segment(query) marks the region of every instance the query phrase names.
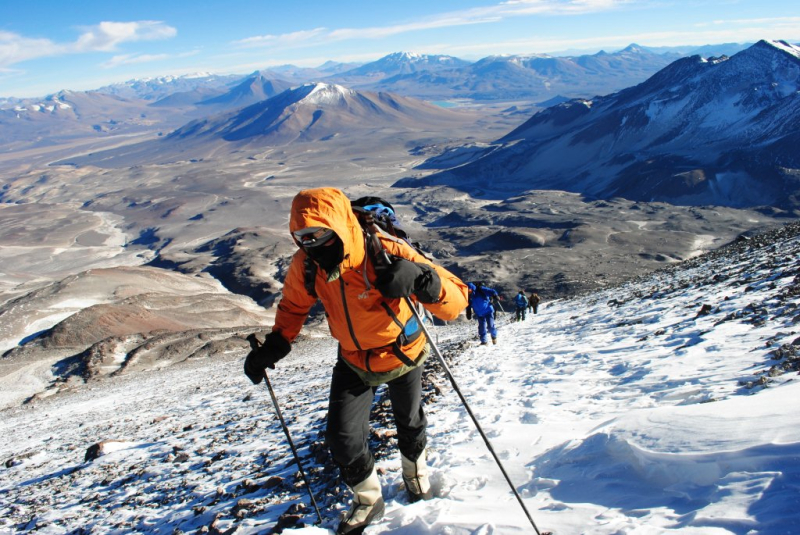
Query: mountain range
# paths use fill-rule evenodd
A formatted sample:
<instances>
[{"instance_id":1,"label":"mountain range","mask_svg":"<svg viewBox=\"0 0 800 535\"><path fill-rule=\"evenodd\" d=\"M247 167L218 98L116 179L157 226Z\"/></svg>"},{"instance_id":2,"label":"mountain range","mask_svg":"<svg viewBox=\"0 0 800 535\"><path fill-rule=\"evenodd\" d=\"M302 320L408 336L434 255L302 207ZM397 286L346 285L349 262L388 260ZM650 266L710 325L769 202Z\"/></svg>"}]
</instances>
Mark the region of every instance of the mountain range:
<instances>
[{"instance_id":1,"label":"mountain range","mask_svg":"<svg viewBox=\"0 0 800 535\"><path fill-rule=\"evenodd\" d=\"M460 96L503 100L513 93L525 96L538 92L537 100L545 100L555 95L558 89L580 81L575 91L567 91L568 95L589 97L609 92L608 87L618 90L630 85L630 80L641 81L672 61L687 54L720 55L725 51L738 51L743 45L710 46L693 53L691 47L655 49L632 44L621 50L609 53L602 51L595 54L578 54L567 56L552 56L540 54L490 56L473 62L451 56L397 52L365 64L327 62L314 69L287 65L271 67L249 75L217 75L208 73L135 79L98 88L97 92L128 99L138 99L155 102L177 93L189 93L194 91L223 93L257 75L267 79L283 80L295 85L321 81L359 89L392 91L415 96L438 94L442 98ZM492 77L503 71L513 72L516 67L518 80L509 89L498 84L494 93L491 84L481 84L481 76L486 75ZM5 108L26 103L34 99L0 98L0 107ZM525 81L534 83L524 91ZM613 82L603 81L604 76L611 78ZM580 80L587 75L590 80ZM403 93L404 88L412 92Z\"/></svg>"},{"instance_id":2,"label":"mountain range","mask_svg":"<svg viewBox=\"0 0 800 535\"><path fill-rule=\"evenodd\" d=\"M282 144L294 141L324 140L344 133L382 128L402 128L454 118L456 113L418 100L387 93L374 93L358 91L338 85L319 83L311 83L287 90L278 95L240 110L192 122L166 136L164 142L202 138L221 139L227 141L253 140L266 144Z\"/></svg>"},{"instance_id":3,"label":"mountain range","mask_svg":"<svg viewBox=\"0 0 800 535\"><path fill-rule=\"evenodd\" d=\"M155 132L168 132L191 120L247 106L274 96L290 87L319 82L365 91L389 92L436 102L464 99L490 105L498 101L514 101L509 109L516 109L518 114L577 97L587 98L620 90L642 81L682 55L686 49L654 49L632 45L616 52L565 56L493 56L472 62L449 56L397 52L363 65L327 62L314 69L283 64L243 76L202 73L131 80L84 92L66 91L43 98L0 98L0 142L18 151L40 146L43 142L50 145L83 136L92 143L117 135L151 135ZM62 113L56 101L72 106L72 112ZM703 51L734 50L737 45L721 46ZM71 96L66 101L60 97L64 92Z\"/></svg>"},{"instance_id":4,"label":"mountain range","mask_svg":"<svg viewBox=\"0 0 800 535\"><path fill-rule=\"evenodd\" d=\"M590 97L615 91L639 82L680 57L676 54L656 54L636 45L631 45L623 50L613 53L600 52L596 54L572 57L559 57L544 55L522 56L518 55L490 56L475 62L448 68L431 69L388 75L370 85L370 88L429 98L464 98L480 100L517 99L545 100L558 95ZM342 73L342 77L347 77L348 73Z\"/></svg>"},{"instance_id":5,"label":"mountain range","mask_svg":"<svg viewBox=\"0 0 800 535\"><path fill-rule=\"evenodd\" d=\"M800 48L781 41L761 41L734 56L707 59L697 56L679 59L640 84L607 96L590 99L576 99L543 110L489 147L479 151L473 161L425 178L401 180L396 186L446 185L475 191L490 181L493 189L509 193L538 189L555 189L582 193L599 198L623 197L634 200L659 201L683 204L717 204L731 206L794 205L798 202L800 157L796 149L800 140Z\"/></svg>"},{"instance_id":6,"label":"mountain range","mask_svg":"<svg viewBox=\"0 0 800 535\"><path fill-rule=\"evenodd\" d=\"M127 99L113 94L64 90L42 99L28 99L0 107L0 145L6 145L5 149L32 146L36 147L52 145L79 138L98 138L122 134L129 135L152 129L154 125L171 124L178 127L174 120L178 119L173 110L148 107L145 101Z\"/></svg>"},{"instance_id":7,"label":"mountain range","mask_svg":"<svg viewBox=\"0 0 800 535\"><path fill-rule=\"evenodd\" d=\"M223 89L241 80L241 75L219 75L208 73L196 73L180 76L165 76L134 79L101 87L95 91L128 99L141 99L151 101L156 101L175 93L190 91L200 88L211 89Z\"/></svg>"},{"instance_id":8,"label":"mountain range","mask_svg":"<svg viewBox=\"0 0 800 535\"><path fill-rule=\"evenodd\" d=\"M341 137L353 140L360 136L422 130L435 126L441 128L475 121L475 116L467 112L450 110L416 99L383 92L379 93L349 89L342 86L322 83L310 83L286 90L272 97L243 108L220 113L190 122L160 138L138 144L76 157L59 163L82 165L87 164L118 167L187 159L201 159L211 154L240 151L245 147L254 148L286 145L294 142L329 141ZM225 95L236 96L236 90ZM254 85L249 83L247 94Z\"/></svg>"},{"instance_id":9,"label":"mountain range","mask_svg":"<svg viewBox=\"0 0 800 535\"><path fill-rule=\"evenodd\" d=\"M637 85L603 96L573 99L548 107L489 144L461 143L421 164L418 169L443 169L422 179L408 178L397 182L398 186L448 185L472 191L485 189L489 179L493 190L513 194L536 189L564 190L601 198L621 197L636 200L698 205L713 204L737 207L769 205L786 208L798 204L797 145L800 120L800 47L779 41L761 41L731 56L679 58ZM283 145L297 141L322 141L369 131L422 128L426 125L473 120L454 111L389 92L364 91L325 82L296 86L258 71L235 84L214 89L199 84L193 91L176 93L145 105L101 92L62 92L45 100L0 111L0 122L10 144L25 128L39 135L61 128L73 135L81 131L90 135L131 132L159 124L168 125L170 133L147 143L71 158L68 163L145 164L153 158L164 160L203 158L228 145L259 147ZM451 88L493 91L493 83L513 92L515 87L531 87L531 76L539 76L539 86L551 87L559 80L584 80L587 88L593 75L609 84L614 70L623 78L633 74L643 79L648 69L667 58L633 44L622 51L569 58L539 57L490 57L470 64L448 56L428 56L397 53L340 74L343 78L376 78L369 84L375 87L413 85L422 93L427 79ZM166 117L174 117L169 100L187 102L201 95L203 88L214 93L191 103L194 112L183 115L185 124L168 124ZM470 71L481 84L466 86L447 76ZM197 77L153 82L154 86L213 79Z\"/></svg>"},{"instance_id":10,"label":"mountain range","mask_svg":"<svg viewBox=\"0 0 800 535\"><path fill-rule=\"evenodd\" d=\"M382 79L397 76L425 72L434 72L465 67L471 63L451 56L419 54L406 52L397 52L386 56L376 61L362 65L338 74L343 79L350 77L378 78Z\"/></svg>"}]
</instances>

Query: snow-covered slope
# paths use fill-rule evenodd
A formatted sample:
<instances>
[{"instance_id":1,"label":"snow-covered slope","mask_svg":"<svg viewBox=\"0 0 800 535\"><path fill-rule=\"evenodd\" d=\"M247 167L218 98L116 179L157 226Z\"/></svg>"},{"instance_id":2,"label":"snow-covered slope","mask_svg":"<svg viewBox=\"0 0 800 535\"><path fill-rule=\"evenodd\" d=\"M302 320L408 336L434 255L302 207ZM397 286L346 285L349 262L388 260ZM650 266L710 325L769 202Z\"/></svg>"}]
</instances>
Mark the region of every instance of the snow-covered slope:
<instances>
[{"instance_id":1,"label":"snow-covered slope","mask_svg":"<svg viewBox=\"0 0 800 535\"><path fill-rule=\"evenodd\" d=\"M730 206L789 205L798 203L796 171L800 166L797 147L800 118L800 48L780 41L762 41L733 56L707 60L697 56L678 60L637 86L604 97L570 101L540 112L499 141L498 148L474 162L419 181L407 180L402 184L454 184L465 188L491 180L496 188L505 190L560 189L608 198L616 196L630 199L700 205L713 204Z\"/></svg>"},{"instance_id":2,"label":"snow-covered slope","mask_svg":"<svg viewBox=\"0 0 800 535\"><path fill-rule=\"evenodd\" d=\"M800 225L794 224L771 234L742 240L724 250L695 259L623 286L572 300L546 302L538 314L518 324L502 321L498 346L476 346L474 324L463 322L434 330L465 395L540 529L560 534L699 534L793 533L800 520L796 504L800 475L799 364L800 332ZM0 531L56 533L274 533L287 524L306 524L294 533L329 534L348 494L330 463L322 441L328 381L336 347L328 338L305 338L270 376L324 516L322 527L310 526L316 519L264 387L251 385L241 372L241 351L200 360L159 373L109 378L105 383L2 413L0 454L6 465L0 474ZM387 505L386 517L366 531L370 534L483 534L532 533L532 529L453 391L433 364L427 369L426 402L435 500L408 505L400 485L399 461L382 392L376 411L373 441ZM102 457L83 460L88 447L101 440L110 440Z\"/></svg>"}]
</instances>

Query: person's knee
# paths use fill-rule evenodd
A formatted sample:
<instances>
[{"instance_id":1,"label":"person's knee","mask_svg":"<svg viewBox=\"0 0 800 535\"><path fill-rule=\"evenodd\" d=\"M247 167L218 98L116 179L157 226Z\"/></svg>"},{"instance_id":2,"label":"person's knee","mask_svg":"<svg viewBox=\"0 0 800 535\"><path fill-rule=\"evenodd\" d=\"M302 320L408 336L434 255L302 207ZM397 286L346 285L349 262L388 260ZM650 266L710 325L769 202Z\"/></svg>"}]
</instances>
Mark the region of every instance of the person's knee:
<instances>
[{"instance_id":1,"label":"person's knee","mask_svg":"<svg viewBox=\"0 0 800 535\"><path fill-rule=\"evenodd\" d=\"M327 444L334 461L340 466L346 466L355 464L367 454L369 454L369 450L365 440L361 437L329 424L325 434Z\"/></svg>"}]
</instances>

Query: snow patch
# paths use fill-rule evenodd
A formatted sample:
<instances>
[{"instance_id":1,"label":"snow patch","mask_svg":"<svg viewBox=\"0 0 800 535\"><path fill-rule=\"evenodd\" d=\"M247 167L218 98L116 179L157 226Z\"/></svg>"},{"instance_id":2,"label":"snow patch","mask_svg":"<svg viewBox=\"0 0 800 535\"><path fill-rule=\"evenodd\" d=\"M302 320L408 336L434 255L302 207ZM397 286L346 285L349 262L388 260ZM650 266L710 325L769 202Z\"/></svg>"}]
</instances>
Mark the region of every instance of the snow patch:
<instances>
[{"instance_id":1,"label":"snow patch","mask_svg":"<svg viewBox=\"0 0 800 535\"><path fill-rule=\"evenodd\" d=\"M800 484L800 421L796 412L800 391L796 369L780 370L800 351L796 320L799 301L797 262L800 238L770 235L759 249L737 241L730 256L714 253L621 286L573 299L546 302L523 322L511 322L499 314L499 345L477 346L475 322L462 321L435 328L434 335L446 355L452 355L452 372L502 461L506 472L540 529L564 534L679 533L683 534L794 533L798 524L797 489ZM0 489L0 530L111 533L134 530L151 534L217 530L245 535L270 532L288 508L310 503L266 391L242 377L243 348L236 354L187 362L184 366L141 375L111 377L3 414L0 420L0 459L8 460ZM403 491L396 445L388 438L376 456L387 512L368 532L389 534L530 533L531 527L458 397L440 371L431 370L432 386L424 407L428 418L428 454L435 499L410 505ZM333 340L302 337L270 376L324 516L319 528L311 506L298 509L305 526L292 531L296 535L330 533L350 494L336 479L324 445L327 392L337 347ZM121 440L120 450L87 466L80 462L88 445L110 439ZM373 438L378 441L386 423L375 423Z\"/></svg>"},{"instance_id":2,"label":"snow patch","mask_svg":"<svg viewBox=\"0 0 800 535\"><path fill-rule=\"evenodd\" d=\"M795 46L785 41L779 40L766 40L767 43L777 49L787 53L799 59L800 59L800 47Z\"/></svg>"},{"instance_id":3,"label":"snow patch","mask_svg":"<svg viewBox=\"0 0 800 535\"><path fill-rule=\"evenodd\" d=\"M302 100L317 104L327 104L344 101L349 97L355 96L355 91L336 84L327 84L319 83L314 85L313 90Z\"/></svg>"}]
</instances>

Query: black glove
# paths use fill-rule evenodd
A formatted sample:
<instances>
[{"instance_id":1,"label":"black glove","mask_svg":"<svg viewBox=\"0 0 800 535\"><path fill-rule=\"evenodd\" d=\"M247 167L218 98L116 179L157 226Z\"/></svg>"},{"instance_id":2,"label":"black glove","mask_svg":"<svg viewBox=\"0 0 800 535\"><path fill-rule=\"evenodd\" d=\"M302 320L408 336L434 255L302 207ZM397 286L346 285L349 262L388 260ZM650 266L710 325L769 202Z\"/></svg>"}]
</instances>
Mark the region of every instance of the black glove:
<instances>
[{"instance_id":1,"label":"black glove","mask_svg":"<svg viewBox=\"0 0 800 535\"><path fill-rule=\"evenodd\" d=\"M468 307L466 310L466 316L468 320L471 320L472 318L472 311L471 307Z\"/></svg>"},{"instance_id":2,"label":"black glove","mask_svg":"<svg viewBox=\"0 0 800 535\"><path fill-rule=\"evenodd\" d=\"M259 346L254 333L247 337L253 348L247 356L244 363L244 371L248 378L255 384L259 384L264 377L264 373L266 368L274 369L277 362L288 354L291 350L290 344L278 332L272 332L267 335L263 344Z\"/></svg>"},{"instance_id":3,"label":"black glove","mask_svg":"<svg viewBox=\"0 0 800 535\"><path fill-rule=\"evenodd\" d=\"M434 303L438 301L441 290L441 281L434 268L428 265L414 262L396 256L392 258L392 263L381 271L376 281L376 287L386 298L403 298L414 294L421 303Z\"/></svg>"}]
</instances>

